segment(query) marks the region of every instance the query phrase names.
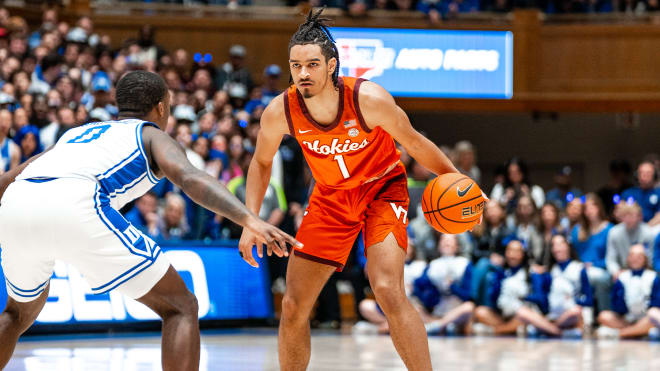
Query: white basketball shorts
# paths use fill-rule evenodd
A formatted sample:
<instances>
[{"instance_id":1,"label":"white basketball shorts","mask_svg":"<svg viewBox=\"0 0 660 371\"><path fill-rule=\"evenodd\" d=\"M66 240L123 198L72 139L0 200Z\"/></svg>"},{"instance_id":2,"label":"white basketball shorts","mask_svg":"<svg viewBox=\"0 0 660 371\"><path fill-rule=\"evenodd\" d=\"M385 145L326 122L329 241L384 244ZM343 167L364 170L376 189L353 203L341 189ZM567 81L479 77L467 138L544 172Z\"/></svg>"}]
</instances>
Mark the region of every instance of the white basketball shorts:
<instances>
[{"instance_id":1,"label":"white basketball shorts","mask_svg":"<svg viewBox=\"0 0 660 371\"><path fill-rule=\"evenodd\" d=\"M44 291L53 273L54 261L59 260L75 265L90 285L92 293L101 294L117 288L125 295L137 299L149 292L167 271L170 265L157 244L134 227L116 210L110 206L110 199L100 192L96 183L89 180L66 178L57 178L50 180L18 180L9 186L0 202L0 243L2 268L5 276L8 295L16 301L27 302L34 300Z\"/></svg>"}]
</instances>

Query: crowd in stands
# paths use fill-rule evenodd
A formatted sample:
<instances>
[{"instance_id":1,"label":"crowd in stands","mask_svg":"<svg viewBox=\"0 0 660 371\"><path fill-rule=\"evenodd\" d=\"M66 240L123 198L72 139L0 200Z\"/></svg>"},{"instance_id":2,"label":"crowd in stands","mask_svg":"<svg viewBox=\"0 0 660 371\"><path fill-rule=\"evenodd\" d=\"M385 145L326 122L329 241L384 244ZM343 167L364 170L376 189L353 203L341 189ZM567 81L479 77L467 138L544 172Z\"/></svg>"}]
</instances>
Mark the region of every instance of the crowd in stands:
<instances>
[{"instance_id":1,"label":"crowd in stands","mask_svg":"<svg viewBox=\"0 0 660 371\"><path fill-rule=\"evenodd\" d=\"M436 232L425 222L419 204L416 216L410 216L408 262L404 271L407 292L421 313L430 334L459 334L581 337L587 335L602 338L649 338L660 341L660 216L660 182L658 178L658 156L650 153L637 167L633 178L630 164L622 159L610 163L611 180L596 192L584 192L571 185L571 167L561 167L555 176L556 187L547 191L531 182L525 161L514 157L502 168L497 182L490 192L482 223L471 231L458 235L443 235ZM363 299L359 309L366 321L357 323L355 330L361 332L388 332L387 321L373 300ZM450 154L461 171L477 180L479 172L475 165L473 148L466 142L459 142ZM409 181L411 197L423 190L424 182L415 184L420 178ZM409 175L426 177L414 165Z\"/></svg>"},{"instance_id":2,"label":"crowd in stands","mask_svg":"<svg viewBox=\"0 0 660 371\"><path fill-rule=\"evenodd\" d=\"M660 323L660 239L660 192L658 174L660 157L651 155L635 167L635 176L627 160L611 161L609 182L595 192L584 192L571 184L572 168L561 166L556 175L556 188L545 190L532 182L526 162L514 157L497 171L495 186L488 190L490 200L485 209L483 224L462 235L440 235L426 223L420 205L422 191L433 175L400 149L407 172L410 197L408 258L405 276L408 293L419 308L431 333L524 334L550 336L579 336L599 326L596 335L603 337L657 336ZM168 51L154 42L154 29L146 24L135 37L124 41L119 49L114 49L108 36L96 34L92 20L84 16L72 25L59 21L57 10L44 10L41 26L30 31L25 20L0 7L0 174L53 145L68 128L94 121L107 121L118 117L112 91L118 79L128 70L143 69L162 74L172 96L172 112L166 131L183 146L191 163L222 181L237 197L244 200L247 169L255 148L261 114L268 103L281 92L282 67L270 64L260 76L253 76L244 64L246 49L240 45L231 46L227 61L216 67L202 55L190 55L183 49ZM242 228L194 204L184 193L164 178L154 189L121 211L133 225L160 243L190 240L238 239ZM313 180L295 138L285 137L275 158L271 180L259 216L293 235L301 221ZM339 319L336 280L351 281L362 319L355 329L387 332L387 323L376 303L365 298L366 286L364 247L360 237L345 270L333 276L321 295L317 319L320 323L336 323ZM481 183L475 148L466 140L443 148L459 170ZM268 260L275 290L282 290L287 260L274 257Z\"/></svg>"},{"instance_id":3,"label":"crowd in stands","mask_svg":"<svg viewBox=\"0 0 660 371\"><path fill-rule=\"evenodd\" d=\"M535 1L521 0L383 0L310 0L309 4L314 7L324 6L344 9L350 16L365 16L371 9L388 10L417 11L426 14L431 22L437 23L445 19L453 17L460 13L481 12L493 12L500 13L509 12L515 8L537 8L548 14L587 13L603 13L618 12L637 15L660 10L660 2L656 0L539 0ZM123 0L122 1L136 1L168 3L222 5L232 8L253 4L252 0ZM282 5L293 6L299 4L300 0L287 0L278 2Z\"/></svg>"}]
</instances>

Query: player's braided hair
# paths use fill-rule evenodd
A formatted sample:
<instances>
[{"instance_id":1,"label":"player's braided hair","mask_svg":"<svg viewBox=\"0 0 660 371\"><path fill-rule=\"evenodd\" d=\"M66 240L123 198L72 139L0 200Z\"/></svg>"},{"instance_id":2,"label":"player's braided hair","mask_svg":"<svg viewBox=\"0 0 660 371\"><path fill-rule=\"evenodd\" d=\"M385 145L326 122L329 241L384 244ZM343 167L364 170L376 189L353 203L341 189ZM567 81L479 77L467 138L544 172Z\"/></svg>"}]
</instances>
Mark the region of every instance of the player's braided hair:
<instances>
[{"instance_id":1,"label":"player's braided hair","mask_svg":"<svg viewBox=\"0 0 660 371\"><path fill-rule=\"evenodd\" d=\"M325 23L331 20L326 18L319 18L325 7L324 7L315 14L312 8L309 13L305 22L301 24L290 40L288 48L289 52L294 45L303 45L312 44L319 45L323 55L328 62L331 58L336 58L336 67L331 79L336 88L338 84L339 64L339 54L334 39Z\"/></svg>"}]
</instances>

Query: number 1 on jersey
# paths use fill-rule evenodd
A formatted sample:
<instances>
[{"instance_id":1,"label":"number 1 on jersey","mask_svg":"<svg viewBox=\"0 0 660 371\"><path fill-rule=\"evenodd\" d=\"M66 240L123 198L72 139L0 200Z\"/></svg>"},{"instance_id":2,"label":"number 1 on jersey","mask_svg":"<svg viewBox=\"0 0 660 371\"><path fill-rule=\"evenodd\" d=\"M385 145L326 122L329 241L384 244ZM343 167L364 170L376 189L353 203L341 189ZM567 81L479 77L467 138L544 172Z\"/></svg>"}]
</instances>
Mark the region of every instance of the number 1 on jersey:
<instances>
[{"instance_id":1,"label":"number 1 on jersey","mask_svg":"<svg viewBox=\"0 0 660 371\"><path fill-rule=\"evenodd\" d=\"M338 162L339 167L343 177L346 179L350 177L350 175L343 158L343 155L334 155L334 160Z\"/></svg>"}]
</instances>

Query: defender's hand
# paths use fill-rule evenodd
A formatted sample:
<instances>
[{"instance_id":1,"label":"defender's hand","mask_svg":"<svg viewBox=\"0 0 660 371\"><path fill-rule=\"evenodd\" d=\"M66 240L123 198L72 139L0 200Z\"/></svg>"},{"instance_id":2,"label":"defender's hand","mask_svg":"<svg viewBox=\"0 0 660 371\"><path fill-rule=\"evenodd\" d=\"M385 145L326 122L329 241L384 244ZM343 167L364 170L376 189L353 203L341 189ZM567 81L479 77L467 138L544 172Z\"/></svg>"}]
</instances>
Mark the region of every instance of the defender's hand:
<instances>
[{"instance_id":1,"label":"defender's hand","mask_svg":"<svg viewBox=\"0 0 660 371\"><path fill-rule=\"evenodd\" d=\"M263 245L265 244L267 248L267 253L270 257L274 252L278 257L289 256L286 244L288 243L295 247L300 249L304 246L294 238L275 227L259 219L255 220L247 224L243 231L239 244L239 253L244 260L253 267L258 268L259 266L252 254L252 246L257 245L257 253L260 258L263 257Z\"/></svg>"}]
</instances>

